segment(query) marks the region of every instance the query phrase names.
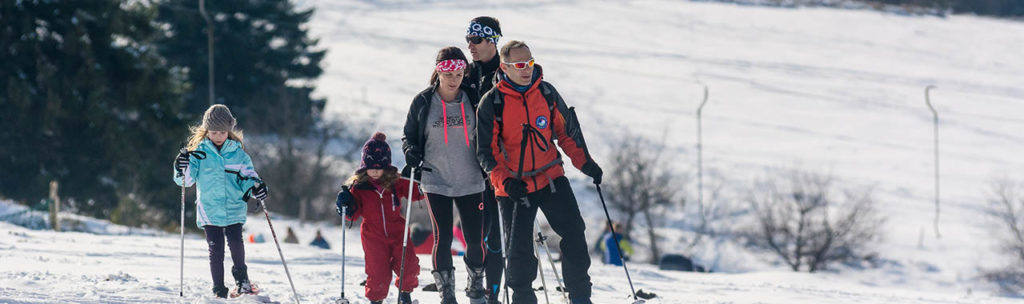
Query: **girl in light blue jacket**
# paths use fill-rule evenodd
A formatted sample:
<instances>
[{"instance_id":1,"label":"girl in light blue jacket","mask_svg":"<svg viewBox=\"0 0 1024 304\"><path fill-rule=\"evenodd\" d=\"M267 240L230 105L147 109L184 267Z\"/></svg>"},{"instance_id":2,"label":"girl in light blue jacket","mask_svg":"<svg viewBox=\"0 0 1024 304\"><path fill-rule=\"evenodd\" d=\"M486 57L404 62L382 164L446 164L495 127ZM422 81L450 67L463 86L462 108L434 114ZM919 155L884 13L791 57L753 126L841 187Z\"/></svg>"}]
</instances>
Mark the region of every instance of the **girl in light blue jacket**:
<instances>
[{"instance_id":1,"label":"girl in light blue jacket","mask_svg":"<svg viewBox=\"0 0 1024 304\"><path fill-rule=\"evenodd\" d=\"M214 284L213 291L216 297L224 298L228 297L228 290L223 283L224 271L224 246L226 237L233 261L232 272L237 287L231 295L254 294L259 291L248 280L242 236L242 225L246 222L247 200L250 196L260 200L267 199L267 188L254 170L250 156L242 148L242 134L234 129L236 122L229 109L225 105L217 104L206 109L201 126L192 127L187 150L203 152L197 153L182 151L176 159L174 181L180 186L189 186L196 185L197 189L197 226L204 229L209 247L210 268ZM205 157L189 157L194 154L205 155Z\"/></svg>"}]
</instances>

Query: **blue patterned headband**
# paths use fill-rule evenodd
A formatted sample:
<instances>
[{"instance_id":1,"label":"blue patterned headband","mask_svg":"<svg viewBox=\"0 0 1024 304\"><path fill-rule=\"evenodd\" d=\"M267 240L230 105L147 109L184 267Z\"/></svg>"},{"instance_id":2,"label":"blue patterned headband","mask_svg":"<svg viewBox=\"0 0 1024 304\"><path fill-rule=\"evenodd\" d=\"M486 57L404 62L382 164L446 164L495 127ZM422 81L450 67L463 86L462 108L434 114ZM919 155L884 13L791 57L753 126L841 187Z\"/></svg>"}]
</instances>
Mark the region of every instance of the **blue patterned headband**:
<instances>
[{"instance_id":1,"label":"blue patterned headband","mask_svg":"<svg viewBox=\"0 0 1024 304\"><path fill-rule=\"evenodd\" d=\"M467 36L472 35L480 37L488 40L495 44L497 44L500 37L502 37L501 33L497 31L486 25L479 23L475 22L471 22L467 30Z\"/></svg>"}]
</instances>

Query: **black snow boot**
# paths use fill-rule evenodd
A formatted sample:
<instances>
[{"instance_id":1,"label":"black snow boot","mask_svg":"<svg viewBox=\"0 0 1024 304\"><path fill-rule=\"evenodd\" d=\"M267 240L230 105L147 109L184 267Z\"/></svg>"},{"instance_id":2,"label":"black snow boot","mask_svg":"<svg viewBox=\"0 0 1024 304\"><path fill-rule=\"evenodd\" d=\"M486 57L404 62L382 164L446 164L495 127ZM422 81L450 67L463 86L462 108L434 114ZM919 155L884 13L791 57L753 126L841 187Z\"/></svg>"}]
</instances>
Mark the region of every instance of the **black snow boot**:
<instances>
[{"instance_id":1,"label":"black snow boot","mask_svg":"<svg viewBox=\"0 0 1024 304\"><path fill-rule=\"evenodd\" d=\"M224 286L214 286L212 290L216 298L227 298L228 294L228 290L229 289Z\"/></svg>"},{"instance_id":2,"label":"black snow boot","mask_svg":"<svg viewBox=\"0 0 1024 304\"><path fill-rule=\"evenodd\" d=\"M400 292L399 295L399 300L398 304L411 304L413 303L410 292Z\"/></svg>"},{"instance_id":3,"label":"black snow boot","mask_svg":"<svg viewBox=\"0 0 1024 304\"><path fill-rule=\"evenodd\" d=\"M436 271L432 272L435 279L435 283L437 286L441 296L441 304L457 304L454 292L455 283L454 282L453 270L444 270L442 271Z\"/></svg>"},{"instance_id":4,"label":"black snow boot","mask_svg":"<svg viewBox=\"0 0 1024 304\"><path fill-rule=\"evenodd\" d=\"M247 273L247 266L232 266L232 274L235 280L236 286L236 293L240 295L246 294L250 294L254 293L252 285L248 278Z\"/></svg>"},{"instance_id":5,"label":"black snow boot","mask_svg":"<svg viewBox=\"0 0 1024 304\"><path fill-rule=\"evenodd\" d=\"M499 300L499 291L495 291L491 292L488 292L485 296L485 303L488 304L502 304Z\"/></svg>"},{"instance_id":6,"label":"black snow boot","mask_svg":"<svg viewBox=\"0 0 1024 304\"><path fill-rule=\"evenodd\" d=\"M481 267L476 269L470 268L469 269L468 281L466 289L466 295L470 300L470 304L486 304L484 297L486 293L486 290L483 285L485 269Z\"/></svg>"}]
</instances>

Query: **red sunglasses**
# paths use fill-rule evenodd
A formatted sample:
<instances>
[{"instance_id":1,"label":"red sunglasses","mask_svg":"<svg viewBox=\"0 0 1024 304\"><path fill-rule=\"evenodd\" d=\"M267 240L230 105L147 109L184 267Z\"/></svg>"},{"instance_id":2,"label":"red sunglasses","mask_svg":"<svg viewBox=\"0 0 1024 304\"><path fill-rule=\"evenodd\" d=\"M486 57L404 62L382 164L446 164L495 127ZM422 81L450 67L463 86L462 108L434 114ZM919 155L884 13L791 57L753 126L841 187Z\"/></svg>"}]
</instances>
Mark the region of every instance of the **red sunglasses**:
<instances>
[{"instance_id":1,"label":"red sunglasses","mask_svg":"<svg viewBox=\"0 0 1024 304\"><path fill-rule=\"evenodd\" d=\"M531 57L528 61L518 62L504 62L504 64L515 67L517 69L524 69L528 67L533 67L535 64L535 60Z\"/></svg>"}]
</instances>

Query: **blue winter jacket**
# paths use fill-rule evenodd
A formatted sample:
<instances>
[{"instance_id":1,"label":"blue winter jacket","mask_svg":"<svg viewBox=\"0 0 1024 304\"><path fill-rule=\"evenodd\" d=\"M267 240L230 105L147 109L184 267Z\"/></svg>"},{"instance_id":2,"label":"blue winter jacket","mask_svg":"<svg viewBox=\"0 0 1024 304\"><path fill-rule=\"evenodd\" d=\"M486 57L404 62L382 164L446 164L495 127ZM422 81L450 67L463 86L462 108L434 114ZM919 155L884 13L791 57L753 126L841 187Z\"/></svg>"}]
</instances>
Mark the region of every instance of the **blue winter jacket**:
<instances>
[{"instance_id":1,"label":"blue winter jacket","mask_svg":"<svg viewBox=\"0 0 1024 304\"><path fill-rule=\"evenodd\" d=\"M227 139L219 151L210 139L204 139L196 150L205 152L207 157L202 160L192 157L183 177L179 177L175 171L174 178L175 184L187 186L197 185L197 215L196 224L200 227L208 225L223 227L238 223L246 223L247 202L243 200L244 192L254 185L259 177L253 167L250 156L241 147L238 141Z\"/></svg>"}]
</instances>

